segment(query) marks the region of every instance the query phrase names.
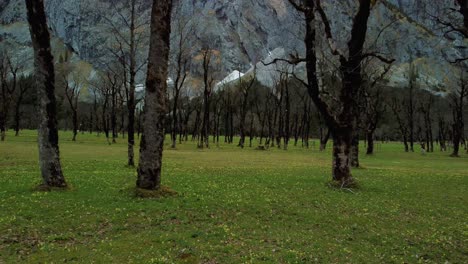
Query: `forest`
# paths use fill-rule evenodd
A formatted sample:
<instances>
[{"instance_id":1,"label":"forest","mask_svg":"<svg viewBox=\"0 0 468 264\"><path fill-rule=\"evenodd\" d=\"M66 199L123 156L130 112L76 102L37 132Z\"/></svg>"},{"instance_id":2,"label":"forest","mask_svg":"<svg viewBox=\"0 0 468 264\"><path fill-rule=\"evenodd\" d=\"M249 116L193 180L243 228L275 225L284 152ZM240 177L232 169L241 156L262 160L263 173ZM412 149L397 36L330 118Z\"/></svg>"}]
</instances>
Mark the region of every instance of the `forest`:
<instances>
[{"instance_id":1,"label":"forest","mask_svg":"<svg viewBox=\"0 0 468 264\"><path fill-rule=\"evenodd\" d=\"M414 1L350 0L339 4L329 0L233 1L219 8L211 1L188 2L173 0L79 1L79 26L70 27L70 42L60 34L53 1L27 0L18 2L19 17L7 22L12 3L0 3L0 263L110 262L115 263L464 263L468 261L466 220L468 216L468 130L465 125L468 115L468 0L442 1L437 8L414 0L416 13L404 13L405 3ZM270 37L256 19L264 19L263 8L295 27L281 36ZM282 45L261 44L260 39L273 39ZM229 27L238 35L224 31L213 20ZM413 40L412 32L423 32Z\"/></svg>"}]
</instances>

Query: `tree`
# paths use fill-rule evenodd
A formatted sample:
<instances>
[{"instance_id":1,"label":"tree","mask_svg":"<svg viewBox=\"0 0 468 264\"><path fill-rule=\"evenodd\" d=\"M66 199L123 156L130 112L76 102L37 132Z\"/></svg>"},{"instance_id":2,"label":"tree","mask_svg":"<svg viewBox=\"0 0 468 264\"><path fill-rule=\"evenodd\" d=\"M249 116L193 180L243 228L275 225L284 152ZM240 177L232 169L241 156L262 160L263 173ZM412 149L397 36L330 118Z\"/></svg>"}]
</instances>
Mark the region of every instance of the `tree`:
<instances>
[{"instance_id":1,"label":"tree","mask_svg":"<svg viewBox=\"0 0 468 264\"><path fill-rule=\"evenodd\" d=\"M32 82L33 82L32 78L27 77L29 78L22 77L21 79L20 77L18 84L18 88L19 88L16 94L15 101L14 125L15 135L15 136L19 136L20 126L22 114L21 109L22 104L26 94L28 91L32 86Z\"/></svg>"},{"instance_id":2,"label":"tree","mask_svg":"<svg viewBox=\"0 0 468 264\"><path fill-rule=\"evenodd\" d=\"M432 123L433 123L432 116L432 110L434 102L434 98L431 93L427 95L428 99L424 101L420 102L419 111L421 112L423 125L424 125L424 137L425 145L427 152L433 152L434 150L433 140Z\"/></svg>"},{"instance_id":3,"label":"tree","mask_svg":"<svg viewBox=\"0 0 468 264\"><path fill-rule=\"evenodd\" d=\"M415 119L416 105L415 98L416 82L418 78L418 73L416 69L413 61L411 61L409 67L409 74L408 78L409 82L408 91L408 95L406 107L406 114L407 122L409 130L409 137L410 151L414 153L415 130Z\"/></svg>"},{"instance_id":4,"label":"tree","mask_svg":"<svg viewBox=\"0 0 468 264\"><path fill-rule=\"evenodd\" d=\"M124 102L123 97L125 98L127 109L127 134L128 132L127 141L128 146L127 151L127 165L133 167L135 164L134 160L135 128L135 123L136 99L135 95L136 85L136 75L147 62L138 63L138 51L143 49L143 45L146 32L145 28L148 24L146 19L139 19L143 16L138 16L138 14L143 8L143 1L137 0L124 1L123 6L117 5L113 5L115 10L112 14L119 19L110 18L103 16L109 25L115 41L117 46L109 49L112 54L121 65L123 73L122 75L123 79L122 84L125 89L125 96L121 96L123 91L119 89L115 95L119 95ZM113 143L117 135L115 128L114 114L112 118L113 130ZM114 103L119 99L113 96L113 110L116 110ZM122 108L121 115L123 121L125 113ZM122 128L125 122L121 121Z\"/></svg>"},{"instance_id":5,"label":"tree","mask_svg":"<svg viewBox=\"0 0 468 264\"><path fill-rule=\"evenodd\" d=\"M173 101L172 110L172 123L171 132L172 148L176 147L178 127L180 129L180 120L178 118L179 102L181 91L184 86L186 80L190 69L190 65L189 61L190 53L189 38L194 32L195 28L191 19L191 18L186 19L178 15L179 19L174 22L176 24L173 26L174 32L172 42L175 44L172 49L173 50L171 58L170 70L174 84L172 91L172 97ZM177 7L176 10L180 10Z\"/></svg>"},{"instance_id":6,"label":"tree","mask_svg":"<svg viewBox=\"0 0 468 264\"><path fill-rule=\"evenodd\" d=\"M44 185L50 187L58 187L63 188L67 186L65 179L62 172L58 142L57 117L55 92L55 74L53 57L51 53L50 37L47 25L43 0L26 0L27 15L32 43L34 50L35 72L38 97L40 101L40 107L39 116L40 122L38 130L39 157L42 177Z\"/></svg>"},{"instance_id":7,"label":"tree","mask_svg":"<svg viewBox=\"0 0 468 264\"><path fill-rule=\"evenodd\" d=\"M302 62L306 62L307 82L301 80L308 90L309 94L320 112L324 118L333 136L333 160L332 179L343 187L353 186L354 182L350 168L350 155L351 143L356 127L356 99L361 89L362 80L361 69L361 63L364 58L371 56L376 56L376 54L363 54L363 48L366 40L367 26L369 16L374 1L368 0L360 0L358 10L354 18L351 32L351 36L347 44L348 50L347 54L344 54L336 48L328 18L321 6L320 0L314 1L306 1L301 4L293 0L289 0L295 9L303 14L305 21L305 25L306 31L305 35L306 57L301 59L294 55L289 62L295 64ZM334 111L333 111L321 95L317 73L316 34L316 18L315 16L316 10L320 16L325 28L325 34L331 48L332 54L339 56L340 66L340 71L342 78L342 84L338 100L342 108Z\"/></svg>"},{"instance_id":8,"label":"tree","mask_svg":"<svg viewBox=\"0 0 468 264\"><path fill-rule=\"evenodd\" d=\"M73 134L72 141L76 141L76 139L79 128L78 111L79 101L81 90L81 82L79 75L78 70L73 67L69 62L66 60L58 66L60 66L58 72L61 72L61 84L63 87L65 96L71 111L72 116Z\"/></svg>"},{"instance_id":9,"label":"tree","mask_svg":"<svg viewBox=\"0 0 468 264\"><path fill-rule=\"evenodd\" d=\"M464 72L463 74L464 69L462 69L459 86L450 96L453 120L452 128L453 138L453 151L451 155L453 157L459 157L459 150L461 142L463 138L464 130L464 112L465 100L468 96L468 88L467 82L464 77Z\"/></svg>"},{"instance_id":10,"label":"tree","mask_svg":"<svg viewBox=\"0 0 468 264\"><path fill-rule=\"evenodd\" d=\"M364 128L366 135L367 147L366 154L370 155L374 154L374 142L375 132L384 115L386 111L385 96L383 92L383 86L382 82L389 71L391 66L388 66L379 74L376 72L370 75L366 75L365 82L363 86L363 108L365 124L364 123ZM368 66L374 67L369 64Z\"/></svg>"},{"instance_id":11,"label":"tree","mask_svg":"<svg viewBox=\"0 0 468 264\"><path fill-rule=\"evenodd\" d=\"M390 104L390 105L393 111L395 117L397 121L400 132L401 137L403 141L405 152L409 152L409 147L408 143L409 131L407 123L404 120L402 116L403 114L402 106L404 103L396 98L395 96Z\"/></svg>"},{"instance_id":12,"label":"tree","mask_svg":"<svg viewBox=\"0 0 468 264\"><path fill-rule=\"evenodd\" d=\"M140 145L140 159L137 171L138 175L136 184L138 188L152 190L157 190L161 188L161 175L163 148L165 135L164 133L165 119L168 101L166 94L167 88L170 42L171 22L172 0L153 0L150 28L151 26L150 44L146 84L146 95L144 101L143 134Z\"/></svg>"},{"instance_id":13,"label":"tree","mask_svg":"<svg viewBox=\"0 0 468 264\"><path fill-rule=\"evenodd\" d=\"M69 104L70 108L72 112L73 135L72 141L76 141L76 137L79 129L78 110L79 96L80 96L81 88L80 88L78 83L74 82L71 85L68 80L65 77L65 95Z\"/></svg>"},{"instance_id":14,"label":"tree","mask_svg":"<svg viewBox=\"0 0 468 264\"><path fill-rule=\"evenodd\" d=\"M365 128L367 145L366 155L374 155L374 144L375 132L378 126L381 121L383 116L386 111L386 106L384 103L383 93L382 90L382 86L378 86L376 90L372 92L367 92L366 99L366 109L365 113L366 126Z\"/></svg>"},{"instance_id":15,"label":"tree","mask_svg":"<svg viewBox=\"0 0 468 264\"><path fill-rule=\"evenodd\" d=\"M238 146L244 148L245 143L246 131L245 127L246 119L248 108L251 98L251 90L255 83L256 79L256 67L254 66L253 72L253 76L249 76L250 79L245 80L239 76L239 80L240 102L240 121L239 119L240 138Z\"/></svg>"},{"instance_id":16,"label":"tree","mask_svg":"<svg viewBox=\"0 0 468 264\"><path fill-rule=\"evenodd\" d=\"M451 103L453 121L452 128L452 134L454 148L451 157L459 157L459 146L463 138L464 128L463 112L464 110L464 98L468 96L467 94L466 81L464 78L468 68L468 58L466 55L466 45L456 45L460 50L462 55L457 57L453 60L448 59L450 62L459 66L461 71L460 85L456 91L452 93L450 97ZM465 41L468 39L468 0L454 0L458 8L447 8L447 18L434 17L437 23L443 26L446 30L444 36L452 40L457 39L461 39ZM454 13L461 15L462 21L459 20L459 16L453 16ZM439 131L439 138L445 133ZM446 147L441 144L442 148ZM440 120L439 123L443 123Z\"/></svg>"},{"instance_id":17,"label":"tree","mask_svg":"<svg viewBox=\"0 0 468 264\"><path fill-rule=\"evenodd\" d=\"M200 137L198 147L201 148L205 147L209 147L210 121L210 111L211 97L213 92L215 77L215 72L219 64L219 51L212 49L207 45L201 52L200 56L202 61L203 81L203 117Z\"/></svg>"},{"instance_id":18,"label":"tree","mask_svg":"<svg viewBox=\"0 0 468 264\"><path fill-rule=\"evenodd\" d=\"M6 129L9 113L11 101L13 100L13 94L15 93L17 85L18 72L20 68L17 64L13 64L13 63L8 53L4 52L0 55L0 80L1 98L0 117L0 140L4 142L6 135Z\"/></svg>"}]
</instances>

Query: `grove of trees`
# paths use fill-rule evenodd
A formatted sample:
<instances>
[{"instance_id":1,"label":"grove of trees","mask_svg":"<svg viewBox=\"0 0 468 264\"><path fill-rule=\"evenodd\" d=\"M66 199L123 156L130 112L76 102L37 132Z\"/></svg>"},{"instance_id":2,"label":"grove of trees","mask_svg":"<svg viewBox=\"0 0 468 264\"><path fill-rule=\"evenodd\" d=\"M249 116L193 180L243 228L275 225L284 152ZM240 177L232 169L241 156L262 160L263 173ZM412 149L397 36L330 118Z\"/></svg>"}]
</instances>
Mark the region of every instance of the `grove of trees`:
<instances>
[{"instance_id":1,"label":"grove of trees","mask_svg":"<svg viewBox=\"0 0 468 264\"><path fill-rule=\"evenodd\" d=\"M63 188L67 186L60 163L58 130L73 130L73 141L80 141L80 133L92 133L105 138L110 145L126 137L128 146L127 165L136 166L134 155L135 137L140 139L140 158L137 165L137 188L156 190L161 189L161 172L165 135L169 134L172 149L189 141L197 142L198 148L213 148L223 143L263 150L276 147L287 151L290 145L325 151L330 137L332 146L332 181L342 188L354 187L352 167L359 167L359 143L366 143L366 155L374 155L379 150L375 146L390 141L402 141L402 151L414 152L420 149L425 153L440 150L456 158L468 150L465 126L468 93L467 58L461 57L447 61L459 69L459 80L453 80L457 87L448 87L446 95L433 93L419 74L415 57L408 62L407 87L400 89L389 86L388 77L395 59L369 48L368 30L373 8L380 1L358 0L348 38L344 40L332 30L333 20L325 11L320 0L309 1L289 0L304 28L304 54L291 54L288 59L279 58L262 65L275 69L273 88L258 80L257 60L245 75L230 82L221 82L220 67L222 54L216 44L207 39L199 50L193 50L189 42L190 36L197 34L197 26L192 19L175 16L178 5L171 0L153 0L150 21L138 18L139 0L128 1L128 12L119 15L126 27L121 27L106 19L115 41L109 48L112 59L105 62L92 79L72 65L70 55L65 53L56 58L52 57L49 33L43 0L26 0L27 14L34 51L35 77L23 73L21 68L24 62L15 61L6 49L0 50L0 141L8 140L6 130L13 129L16 136L21 135L21 129L38 129L39 159L44 186ZM468 0L456 0L463 19L454 20L451 16L433 18L454 38L466 39L468 35ZM148 56L141 60L142 41L149 34ZM137 74L146 69L145 84L138 84ZM305 79L296 71L302 65L305 69ZM346 50L338 48L337 42L346 43ZM33 118L38 108L38 118ZM326 55L329 61L321 60Z\"/></svg>"}]
</instances>

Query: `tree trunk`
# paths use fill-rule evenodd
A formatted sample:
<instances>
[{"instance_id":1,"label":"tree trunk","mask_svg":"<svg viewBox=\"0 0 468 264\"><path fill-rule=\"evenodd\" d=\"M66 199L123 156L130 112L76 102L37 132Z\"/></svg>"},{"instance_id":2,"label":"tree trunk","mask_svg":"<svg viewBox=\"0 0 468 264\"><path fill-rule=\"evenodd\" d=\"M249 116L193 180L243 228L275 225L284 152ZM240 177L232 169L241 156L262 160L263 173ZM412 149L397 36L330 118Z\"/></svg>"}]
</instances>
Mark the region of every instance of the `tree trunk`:
<instances>
[{"instance_id":1,"label":"tree trunk","mask_svg":"<svg viewBox=\"0 0 468 264\"><path fill-rule=\"evenodd\" d=\"M406 137L406 135L403 139L404 146L405 150L405 152L409 152L409 148L408 141Z\"/></svg>"},{"instance_id":2,"label":"tree trunk","mask_svg":"<svg viewBox=\"0 0 468 264\"><path fill-rule=\"evenodd\" d=\"M20 102L17 102L15 108L14 123L15 136L19 136L20 127L21 113L21 103L20 99L17 100Z\"/></svg>"},{"instance_id":3,"label":"tree trunk","mask_svg":"<svg viewBox=\"0 0 468 264\"><path fill-rule=\"evenodd\" d=\"M230 108L230 121L229 119L230 124L229 129L230 129L229 134L229 144L231 144L233 143L234 135L234 112L231 106Z\"/></svg>"},{"instance_id":4,"label":"tree trunk","mask_svg":"<svg viewBox=\"0 0 468 264\"><path fill-rule=\"evenodd\" d=\"M366 154L369 155L373 155L374 153L374 131L369 130L366 134L367 146L367 150Z\"/></svg>"},{"instance_id":5,"label":"tree trunk","mask_svg":"<svg viewBox=\"0 0 468 264\"><path fill-rule=\"evenodd\" d=\"M130 33L130 64L129 71L130 75L129 90L127 105L128 113L128 121L127 128L128 136L127 140L128 146L128 166L134 167L135 165L134 159L135 129L135 90L136 62L136 47L135 32L136 28L135 24L136 16L136 0L132 0L131 3Z\"/></svg>"},{"instance_id":6,"label":"tree trunk","mask_svg":"<svg viewBox=\"0 0 468 264\"><path fill-rule=\"evenodd\" d=\"M353 183L353 179L351 173L350 166L350 162L351 140L352 134L349 132L344 132L334 133L333 138L333 162L332 164L333 180L339 183L343 187L347 187Z\"/></svg>"},{"instance_id":7,"label":"tree trunk","mask_svg":"<svg viewBox=\"0 0 468 264\"><path fill-rule=\"evenodd\" d=\"M253 133L254 121L254 116L252 112L251 115L250 130L249 135L250 133L249 138L249 147L252 148L253 135L254 131Z\"/></svg>"},{"instance_id":8,"label":"tree trunk","mask_svg":"<svg viewBox=\"0 0 468 264\"><path fill-rule=\"evenodd\" d=\"M320 151L324 151L326 148L330 135L331 134L330 129L327 129L327 133L322 137L321 136L320 143ZM322 135L322 132L321 133Z\"/></svg>"},{"instance_id":9,"label":"tree trunk","mask_svg":"<svg viewBox=\"0 0 468 264\"><path fill-rule=\"evenodd\" d=\"M0 139L1 141L5 141L6 133L6 124L5 126L6 121L3 113L0 113Z\"/></svg>"},{"instance_id":10,"label":"tree trunk","mask_svg":"<svg viewBox=\"0 0 468 264\"><path fill-rule=\"evenodd\" d=\"M453 151L451 155L451 157L459 157L459 152L462 135L462 134L460 131L459 126L456 122L453 126Z\"/></svg>"},{"instance_id":11,"label":"tree trunk","mask_svg":"<svg viewBox=\"0 0 468 264\"><path fill-rule=\"evenodd\" d=\"M129 112L128 119L129 117L127 129L128 129L128 156L128 166L134 167L135 165L134 158L134 154L135 134L135 115L134 106L133 109L133 113Z\"/></svg>"},{"instance_id":12,"label":"tree trunk","mask_svg":"<svg viewBox=\"0 0 468 264\"><path fill-rule=\"evenodd\" d=\"M350 163L351 167L355 168L359 168L360 165L359 160L359 136L357 132L355 133L357 134L353 135L353 136L351 144L351 159Z\"/></svg>"},{"instance_id":13,"label":"tree trunk","mask_svg":"<svg viewBox=\"0 0 468 264\"><path fill-rule=\"evenodd\" d=\"M117 101L116 103L117 98L115 97L117 97L115 89L118 89L115 87L113 87L112 95L111 114L111 121L112 139L112 143L116 143L116 138L118 138L117 125L117 118L116 107Z\"/></svg>"},{"instance_id":14,"label":"tree trunk","mask_svg":"<svg viewBox=\"0 0 468 264\"><path fill-rule=\"evenodd\" d=\"M286 76L285 85L284 84L285 92L285 104L284 115L285 115L284 119L283 134L284 132L283 139L283 145L284 143L283 149L286 150L288 149L290 137L290 130L291 132L290 125L290 98L289 91L288 76Z\"/></svg>"},{"instance_id":15,"label":"tree trunk","mask_svg":"<svg viewBox=\"0 0 468 264\"><path fill-rule=\"evenodd\" d=\"M240 138L238 146L242 148L244 148L245 140L245 124L246 114L246 110L243 105L241 110L240 117L239 129L240 133Z\"/></svg>"},{"instance_id":16,"label":"tree trunk","mask_svg":"<svg viewBox=\"0 0 468 264\"><path fill-rule=\"evenodd\" d=\"M202 148L204 147L209 148L209 138L210 118L210 101L209 94L205 92L204 101L204 108L202 126L202 132L201 134L199 147Z\"/></svg>"},{"instance_id":17,"label":"tree trunk","mask_svg":"<svg viewBox=\"0 0 468 264\"><path fill-rule=\"evenodd\" d=\"M176 148L177 136L177 130L178 118L177 113L178 103L178 99L179 95L177 90L176 93L174 97L174 100L172 112L172 118L173 116L172 122L171 139L172 141L171 148L175 149ZM178 84L176 81L176 86L178 86ZM178 89L178 87L173 88L176 89Z\"/></svg>"},{"instance_id":18,"label":"tree trunk","mask_svg":"<svg viewBox=\"0 0 468 264\"><path fill-rule=\"evenodd\" d=\"M146 87L145 106L143 122L143 133L140 149L140 160L138 168L138 178L136 184L138 188L153 190L160 189L161 185L161 174L164 139L165 116L167 111L167 101L166 92L167 88L168 66L170 43L170 33L172 0L153 0L151 20L151 32Z\"/></svg>"},{"instance_id":19,"label":"tree trunk","mask_svg":"<svg viewBox=\"0 0 468 264\"><path fill-rule=\"evenodd\" d=\"M37 85L38 98L40 102L40 109L39 113L40 121L38 132L39 158L43 182L46 186L63 188L67 186L61 167L58 140L56 100L54 92L55 88L55 74L53 56L51 53L50 38L45 15L43 0L26 0L27 14L30 30L31 38L34 50L35 70Z\"/></svg>"},{"instance_id":20,"label":"tree trunk","mask_svg":"<svg viewBox=\"0 0 468 264\"><path fill-rule=\"evenodd\" d=\"M76 137L78 132L78 114L76 109L74 109L72 110L73 114L72 112L73 129L73 136L72 141L76 141Z\"/></svg>"}]
</instances>

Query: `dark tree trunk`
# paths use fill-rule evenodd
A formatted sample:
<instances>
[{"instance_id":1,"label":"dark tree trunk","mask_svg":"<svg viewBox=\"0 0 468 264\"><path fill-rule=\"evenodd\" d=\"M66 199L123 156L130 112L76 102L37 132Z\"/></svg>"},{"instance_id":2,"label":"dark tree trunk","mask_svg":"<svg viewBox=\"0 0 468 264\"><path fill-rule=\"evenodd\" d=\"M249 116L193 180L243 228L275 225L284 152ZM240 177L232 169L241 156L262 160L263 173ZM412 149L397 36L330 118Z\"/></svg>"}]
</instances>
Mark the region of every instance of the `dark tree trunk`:
<instances>
[{"instance_id":1,"label":"dark tree trunk","mask_svg":"<svg viewBox=\"0 0 468 264\"><path fill-rule=\"evenodd\" d=\"M199 140L199 149L204 147L209 148L210 123L210 110L212 90L212 86L214 79L210 75L210 67L213 54L211 49L207 48L203 51L203 78L204 82L203 103L203 116L201 136Z\"/></svg>"},{"instance_id":2,"label":"dark tree trunk","mask_svg":"<svg viewBox=\"0 0 468 264\"><path fill-rule=\"evenodd\" d=\"M367 150L366 154L369 155L373 155L374 153L374 131L370 130L368 130L366 134L367 146Z\"/></svg>"},{"instance_id":3,"label":"dark tree trunk","mask_svg":"<svg viewBox=\"0 0 468 264\"><path fill-rule=\"evenodd\" d=\"M265 113L261 122L260 138L259 143L261 145L263 145L263 141L265 130L266 115Z\"/></svg>"},{"instance_id":4,"label":"dark tree trunk","mask_svg":"<svg viewBox=\"0 0 468 264\"><path fill-rule=\"evenodd\" d=\"M9 105L8 104L9 99L7 98L8 94L7 90L7 86L6 82L7 82L6 78L4 79L2 75L1 86L1 95L0 102L1 106L0 111L0 141L5 141L6 133L6 125L8 114ZM6 72L6 69L2 69L2 71L5 70ZM0 66L1 67L3 68L3 66Z\"/></svg>"},{"instance_id":5,"label":"dark tree trunk","mask_svg":"<svg viewBox=\"0 0 468 264\"><path fill-rule=\"evenodd\" d=\"M177 131L178 121L177 112L178 108L179 94L178 90L176 91L175 91L172 113L172 122L171 139L172 143L171 144L171 148L175 149L176 148L177 136ZM178 87L178 82L176 80L176 87L177 85ZM178 89L179 88L175 87L174 89Z\"/></svg>"},{"instance_id":6,"label":"dark tree trunk","mask_svg":"<svg viewBox=\"0 0 468 264\"><path fill-rule=\"evenodd\" d=\"M166 95L170 44L170 35L172 0L153 0L151 20L151 32L146 85L145 108L143 122L143 134L140 147L140 159L138 169L138 178L136 184L138 188L153 190L160 189L161 183L162 153L163 154L165 118L167 110L167 99Z\"/></svg>"},{"instance_id":7,"label":"dark tree trunk","mask_svg":"<svg viewBox=\"0 0 468 264\"><path fill-rule=\"evenodd\" d=\"M403 141L405 152L409 152L409 146L408 141L406 136L404 136L403 139Z\"/></svg>"},{"instance_id":8,"label":"dark tree trunk","mask_svg":"<svg viewBox=\"0 0 468 264\"><path fill-rule=\"evenodd\" d=\"M230 124L229 129L230 129L229 134L229 142L227 143L231 144L233 143L234 137L234 112L231 106L230 109L230 121L229 119Z\"/></svg>"},{"instance_id":9,"label":"dark tree trunk","mask_svg":"<svg viewBox=\"0 0 468 264\"><path fill-rule=\"evenodd\" d=\"M34 50L35 69L35 73L37 84L37 89L40 106L39 112L40 122L38 132L39 158L40 162L41 172L44 184L51 187L58 187L63 188L67 186L61 167L58 141L57 116L55 92L55 74L53 57L51 53L50 38L45 15L43 0L26 0L27 14L31 37Z\"/></svg>"},{"instance_id":10,"label":"dark tree trunk","mask_svg":"<svg viewBox=\"0 0 468 264\"><path fill-rule=\"evenodd\" d=\"M461 131L460 126L458 123L454 123L456 124L453 124L453 151L451 155L453 157L459 157L460 144L462 140L462 135Z\"/></svg>"},{"instance_id":11,"label":"dark tree trunk","mask_svg":"<svg viewBox=\"0 0 468 264\"><path fill-rule=\"evenodd\" d=\"M392 103L391 106L394 114L396 118L398 123L401 136L403 141L405 152L409 152L408 135L409 134L408 129L406 125L403 121L401 115L400 117L401 110L399 101L395 98L394 98Z\"/></svg>"},{"instance_id":12,"label":"dark tree trunk","mask_svg":"<svg viewBox=\"0 0 468 264\"><path fill-rule=\"evenodd\" d=\"M72 141L76 141L76 137L78 132L78 115L77 110L73 109L75 110L72 110L72 115L73 131L73 136Z\"/></svg>"},{"instance_id":13,"label":"dark tree trunk","mask_svg":"<svg viewBox=\"0 0 468 264\"><path fill-rule=\"evenodd\" d=\"M323 128L321 128L321 132L320 145L320 151L324 151L326 148L328 141L330 137L331 133L330 128L329 130L328 128L326 133L323 133Z\"/></svg>"},{"instance_id":14,"label":"dark tree trunk","mask_svg":"<svg viewBox=\"0 0 468 264\"><path fill-rule=\"evenodd\" d=\"M217 114L216 123L216 143L218 147L219 145L220 130L221 114L221 110L220 108Z\"/></svg>"},{"instance_id":15,"label":"dark tree trunk","mask_svg":"<svg viewBox=\"0 0 468 264\"><path fill-rule=\"evenodd\" d=\"M92 135L94 126L94 116L92 112L90 112L89 115L89 119L88 130L90 135Z\"/></svg>"},{"instance_id":16,"label":"dark tree trunk","mask_svg":"<svg viewBox=\"0 0 468 264\"><path fill-rule=\"evenodd\" d=\"M453 139L453 151L451 155L453 157L459 157L460 144L461 144L463 140L464 130L464 118L463 114L464 114L465 97L468 97L468 88L463 77L461 78L460 88L457 92L452 99L453 123L452 127ZM463 76L463 72L462 75Z\"/></svg>"},{"instance_id":17,"label":"dark tree trunk","mask_svg":"<svg viewBox=\"0 0 468 264\"><path fill-rule=\"evenodd\" d=\"M128 98L127 102L128 118L127 130L128 136L127 141L128 147L127 154L128 158L127 162L128 166L134 167L135 165L134 159L135 131L135 111L136 107L135 100L135 95L136 59L136 46L135 33L136 27L135 23L136 17L136 0L131 0L131 6L130 29L130 56L129 75L130 79L129 84Z\"/></svg>"},{"instance_id":18,"label":"dark tree trunk","mask_svg":"<svg viewBox=\"0 0 468 264\"><path fill-rule=\"evenodd\" d=\"M117 98L116 91L117 87L113 87L112 95L111 114L111 121L112 139L112 143L116 143L116 138L118 138L117 125L117 118L116 107L117 101L116 103Z\"/></svg>"},{"instance_id":19,"label":"dark tree trunk","mask_svg":"<svg viewBox=\"0 0 468 264\"><path fill-rule=\"evenodd\" d=\"M204 99L203 122L202 120L202 132L201 134L199 147L203 148L204 147L209 148L210 120L210 96L209 94L205 94Z\"/></svg>"},{"instance_id":20,"label":"dark tree trunk","mask_svg":"<svg viewBox=\"0 0 468 264\"><path fill-rule=\"evenodd\" d=\"M120 130L122 134L122 138L125 139L125 112L123 108L123 103L124 101L122 96L121 99L119 103L122 107L120 113L120 127L119 132Z\"/></svg>"},{"instance_id":21,"label":"dark tree trunk","mask_svg":"<svg viewBox=\"0 0 468 264\"><path fill-rule=\"evenodd\" d=\"M414 153L415 129L415 116L414 118L415 112L414 91L415 87L414 83L417 76L415 76L413 62L411 62L410 69L410 73L409 82L410 80L409 89L409 100L407 108L407 113L409 132L409 139L410 151Z\"/></svg>"},{"instance_id":22,"label":"dark tree trunk","mask_svg":"<svg viewBox=\"0 0 468 264\"><path fill-rule=\"evenodd\" d=\"M246 134L245 136L245 123L247 112L247 98L244 98L245 102L243 102L240 110L239 129L240 134L240 138L238 146L242 148L244 148Z\"/></svg>"},{"instance_id":23,"label":"dark tree trunk","mask_svg":"<svg viewBox=\"0 0 468 264\"><path fill-rule=\"evenodd\" d=\"M172 143L171 148L176 148L177 136L178 129L181 130L181 121L178 117L177 113L179 105L180 92L185 82L187 74L187 61L183 59L184 51L184 46L185 40L184 33L184 29L178 28L179 32L178 33L179 37L178 42L178 47L176 65L176 76L174 86L173 101L172 118L173 116L172 125L171 137Z\"/></svg>"},{"instance_id":24,"label":"dark tree trunk","mask_svg":"<svg viewBox=\"0 0 468 264\"><path fill-rule=\"evenodd\" d=\"M283 116L283 107L282 98L283 96L281 95L281 99L278 102L278 122L277 120L278 127L276 137L276 142L277 148L281 148L281 140L283 137L283 127L284 123ZM283 91L281 91L281 94L283 93Z\"/></svg>"},{"instance_id":25,"label":"dark tree trunk","mask_svg":"<svg viewBox=\"0 0 468 264\"><path fill-rule=\"evenodd\" d=\"M229 123L229 113L228 109L225 110L224 123L224 143L228 143L228 139Z\"/></svg>"},{"instance_id":26,"label":"dark tree trunk","mask_svg":"<svg viewBox=\"0 0 468 264\"><path fill-rule=\"evenodd\" d=\"M202 110L198 109L196 111L196 116L193 128L192 135L192 141L194 141L199 135L199 126L201 118L201 111Z\"/></svg>"},{"instance_id":27,"label":"dark tree trunk","mask_svg":"<svg viewBox=\"0 0 468 264\"><path fill-rule=\"evenodd\" d=\"M107 113L108 98L106 94L105 96L104 101L102 108L102 115L101 119L102 123L102 128L105 135L107 141L109 142L109 123Z\"/></svg>"},{"instance_id":28,"label":"dark tree trunk","mask_svg":"<svg viewBox=\"0 0 468 264\"><path fill-rule=\"evenodd\" d=\"M0 113L0 141L5 141L6 135L6 120L5 120L6 118L3 113Z\"/></svg>"},{"instance_id":29,"label":"dark tree trunk","mask_svg":"<svg viewBox=\"0 0 468 264\"><path fill-rule=\"evenodd\" d=\"M137 112L138 119L137 117L137 135L139 139L142 132L142 112L143 111L139 110Z\"/></svg>"},{"instance_id":30,"label":"dark tree trunk","mask_svg":"<svg viewBox=\"0 0 468 264\"><path fill-rule=\"evenodd\" d=\"M300 131L298 130L302 129L299 127L299 116L297 112L294 115L294 120L293 124L294 130L294 146L296 147L299 140L299 135Z\"/></svg>"},{"instance_id":31,"label":"dark tree trunk","mask_svg":"<svg viewBox=\"0 0 468 264\"><path fill-rule=\"evenodd\" d=\"M14 123L15 121L14 128L15 132L15 136L19 136L20 127L21 113L21 102L19 101L17 101L15 108Z\"/></svg>"},{"instance_id":32,"label":"dark tree trunk","mask_svg":"<svg viewBox=\"0 0 468 264\"><path fill-rule=\"evenodd\" d=\"M352 138L351 151L351 156L350 165L354 168L358 168L360 167L359 158L359 136L357 132L356 133Z\"/></svg>"},{"instance_id":33,"label":"dark tree trunk","mask_svg":"<svg viewBox=\"0 0 468 264\"><path fill-rule=\"evenodd\" d=\"M283 132L284 130L284 135L283 139L284 143L283 149L286 150L288 149L290 137L290 130L291 132L290 125L290 100L289 85L288 80L289 82L289 76L286 75L286 78L284 82L284 86L285 90L284 93L285 99L284 120L284 127Z\"/></svg>"},{"instance_id":34,"label":"dark tree trunk","mask_svg":"<svg viewBox=\"0 0 468 264\"><path fill-rule=\"evenodd\" d=\"M249 140L249 147L252 148L252 144L254 131L253 132L254 128L254 116L252 112L251 115L250 125Z\"/></svg>"},{"instance_id":35,"label":"dark tree trunk","mask_svg":"<svg viewBox=\"0 0 468 264\"><path fill-rule=\"evenodd\" d=\"M6 65L2 65L5 63L2 60L0 67L0 77L1 89L0 106L1 104L0 113L0 140L4 142L6 135L6 130L8 121L10 106L12 99L13 93L15 92L17 83L17 68L13 70L13 65L9 64L10 60L7 55L7 61ZM7 80L8 75L7 70L8 66L11 67L11 73L13 76L12 80ZM9 81L12 83L11 87L6 83Z\"/></svg>"},{"instance_id":36,"label":"dark tree trunk","mask_svg":"<svg viewBox=\"0 0 468 264\"><path fill-rule=\"evenodd\" d=\"M275 107L274 113L272 121L272 126L271 130L270 141L271 147L274 147L275 145L275 137L276 127L278 120L278 115L279 111L278 107ZM273 99L276 100L276 98Z\"/></svg>"},{"instance_id":37,"label":"dark tree trunk","mask_svg":"<svg viewBox=\"0 0 468 264\"><path fill-rule=\"evenodd\" d=\"M442 152L447 151L446 138L446 127L445 122L443 117L439 116L439 120L438 124L439 128L438 135L438 142L440 146L440 151Z\"/></svg>"}]
</instances>

